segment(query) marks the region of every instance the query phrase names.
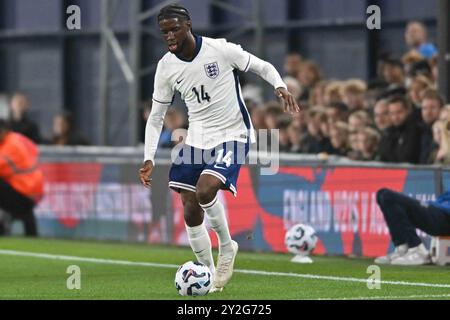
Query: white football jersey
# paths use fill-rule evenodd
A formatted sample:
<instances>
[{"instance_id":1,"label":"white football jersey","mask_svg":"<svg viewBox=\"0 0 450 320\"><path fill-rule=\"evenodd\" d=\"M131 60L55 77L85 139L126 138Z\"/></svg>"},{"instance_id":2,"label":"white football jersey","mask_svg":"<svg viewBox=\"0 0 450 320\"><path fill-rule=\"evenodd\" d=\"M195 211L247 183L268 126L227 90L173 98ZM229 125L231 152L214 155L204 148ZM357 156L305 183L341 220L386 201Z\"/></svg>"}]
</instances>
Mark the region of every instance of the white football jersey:
<instances>
[{"instance_id":1,"label":"white football jersey","mask_svg":"<svg viewBox=\"0 0 450 320\"><path fill-rule=\"evenodd\" d=\"M244 103L236 70L247 72L250 62L250 54L242 49L241 46L228 42L224 39L214 39L206 37L195 36L196 40L196 49L194 57L190 62L170 52L164 55L157 66L153 96L153 100L168 105L172 103L175 91L179 92L188 109L189 128L186 140L186 144L203 149L210 149L226 141L256 142L250 116Z\"/></svg>"}]
</instances>

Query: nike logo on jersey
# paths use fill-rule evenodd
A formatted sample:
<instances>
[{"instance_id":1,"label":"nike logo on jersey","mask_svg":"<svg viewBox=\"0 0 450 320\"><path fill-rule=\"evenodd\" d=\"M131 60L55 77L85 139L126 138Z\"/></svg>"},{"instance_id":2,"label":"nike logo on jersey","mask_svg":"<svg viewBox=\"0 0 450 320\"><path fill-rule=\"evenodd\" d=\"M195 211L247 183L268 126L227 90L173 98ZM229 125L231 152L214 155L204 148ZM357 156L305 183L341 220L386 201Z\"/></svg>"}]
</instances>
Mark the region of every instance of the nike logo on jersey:
<instances>
[{"instance_id":1,"label":"nike logo on jersey","mask_svg":"<svg viewBox=\"0 0 450 320\"><path fill-rule=\"evenodd\" d=\"M177 84L181 83L184 79L180 79L182 80L176 81Z\"/></svg>"}]
</instances>

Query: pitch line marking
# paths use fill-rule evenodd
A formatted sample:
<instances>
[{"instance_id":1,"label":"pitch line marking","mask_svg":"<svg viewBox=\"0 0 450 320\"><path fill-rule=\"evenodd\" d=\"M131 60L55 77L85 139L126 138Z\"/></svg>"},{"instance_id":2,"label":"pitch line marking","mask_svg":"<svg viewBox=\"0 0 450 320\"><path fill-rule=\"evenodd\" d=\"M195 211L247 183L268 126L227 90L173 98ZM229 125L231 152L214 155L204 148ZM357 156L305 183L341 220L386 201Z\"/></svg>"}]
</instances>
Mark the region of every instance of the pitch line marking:
<instances>
[{"instance_id":1,"label":"pitch line marking","mask_svg":"<svg viewBox=\"0 0 450 320\"><path fill-rule=\"evenodd\" d=\"M139 262L123 260L105 259L84 257L60 255L42 253L28 252L12 250L4 250L0 249L0 254L6 255L30 257L55 260L73 261L99 263L100 264L109 264L135 266L167 268L178 268L180 265L146 262ZM302 274L282 272L273 272L257 270L235 269L234 271L237 273L268 276L278 276L309 279L351 282L367 283L367 279L361 278L330 276L307 274ZM392 285L439 288L450 288L450 284L420 283L422 282L392 281L381 280L380 284Z\"/></svg>"},{"instance_id":2,"label":"pitch line marking","mask_svg":"<svg viewBox=\"0 0 450 320\"><path fill-rule=\"evenodd\" d=\"M358 297L354 297L334 298L319 298L316 300L369 300L390 299L404 299L425 298L439 298L450 297L450 294L433 294L429 295L419 295L399 296L373 296L361 297L363 296Z\"/></svg>"}]
</instances>

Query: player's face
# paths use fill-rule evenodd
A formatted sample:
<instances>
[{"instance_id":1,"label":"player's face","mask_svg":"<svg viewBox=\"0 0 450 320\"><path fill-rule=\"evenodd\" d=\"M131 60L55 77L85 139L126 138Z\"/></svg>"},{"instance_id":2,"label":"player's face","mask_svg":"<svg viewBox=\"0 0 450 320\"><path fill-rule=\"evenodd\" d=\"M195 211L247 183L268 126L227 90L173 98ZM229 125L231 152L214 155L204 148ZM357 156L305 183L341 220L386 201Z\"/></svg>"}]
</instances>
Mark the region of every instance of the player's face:
<instances>
[{"instance_id":1,"label":"player's face","mask_svg":"<svg viewBox=\"0 0 450 320\"><path fill-rule=\"evenodd\" d=\"M160 30L163 38L166 42L168 46L169 51L175 54L179 53L182 51L184 44L189 32L191 21L184 21L177 18L171 18L169 19L164 19L159 22Z\"/></svg>"}]
</instances>

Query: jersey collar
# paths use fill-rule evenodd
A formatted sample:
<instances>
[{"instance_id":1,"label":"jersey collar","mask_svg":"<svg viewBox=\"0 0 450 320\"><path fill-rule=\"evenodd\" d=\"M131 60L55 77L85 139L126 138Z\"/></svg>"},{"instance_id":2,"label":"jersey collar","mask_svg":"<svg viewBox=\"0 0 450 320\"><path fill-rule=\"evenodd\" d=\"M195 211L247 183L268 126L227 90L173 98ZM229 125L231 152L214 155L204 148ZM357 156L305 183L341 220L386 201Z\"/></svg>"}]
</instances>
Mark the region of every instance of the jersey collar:
<instances>
[{"instance_id":1,"label":"jersey collar","mask_svg":"<svg viewBox=\"0 0 450 320\"><path fill-rule=\"evenodd\" d=\"M196 42L194 55L192 59L186 59L180 55L176 54L176 57L181 60L187 62L191 62L195 59L199 52L201 48L202 44L202 37L194 34L195 42Z\"/></svg>"}]
</instances>

